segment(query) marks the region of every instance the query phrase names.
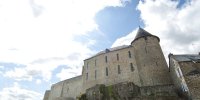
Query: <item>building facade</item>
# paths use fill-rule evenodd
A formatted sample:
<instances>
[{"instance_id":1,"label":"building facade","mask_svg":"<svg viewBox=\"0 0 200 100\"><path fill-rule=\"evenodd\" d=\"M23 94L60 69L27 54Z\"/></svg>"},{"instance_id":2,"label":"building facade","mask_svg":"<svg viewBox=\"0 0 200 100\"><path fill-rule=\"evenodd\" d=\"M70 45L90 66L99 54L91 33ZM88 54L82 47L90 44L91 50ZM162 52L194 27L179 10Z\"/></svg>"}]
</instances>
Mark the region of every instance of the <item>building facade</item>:
<instances>
[{"instance_id":1,"label":"building facade","mask_svg":"<svg viewBox=\"0 0 200 100\"><path fill-rule=\"evenodd\" d=\"M173 82L176 88L176 90L179 94L180 96L184 96L189 99L192 100L199 100L200 98L200 55L177 55L169 54L169 65L170 73L173 78Z\"/></svg>"},{"instance_id":2,"label":"building facade","mask_svg":"<svg viewBox=\"0 0 200 100\"><path fill-rule=\"evenodd\" d=\"M109 49L107 49L104 51L88 59L84 60L84 64L83 71L82 76L83 74L83 90L85 90L96 85L97 84L101 84L110 85L122 82L129 81L133 81L135 84L140 85L138 71L134 55L133 48L132 46L121 46L121 47Z\"/></svg>"},{"instance_id":3,"label":"building facade","mask_svg":"<svg viewBox=\"0 0 200 100\"><path fill-rule=\"evenodd\" d=\"M200 95L198 90L200 90L199 87L200 78L198 77L199 67L199 63L191 64L188 63L181 65L180 61L176 59L176 57L170 55L170 67L168 67L161 48L159 43L160 41L159 37L153 35L141 28L139 28L137 33L130 45L125 45L117 47L104 50L89 58L84 60L84 65L82 69L82 75L53 84L50 90L45 93L44 100L74 100L81 95L86 99L86 97L91 98L87 100L95 100L93 98L106 98L101 96L103 95L112 94L107 96L107 100L111 100L111 95L117 94L117 98L125 98L119 100L143 100L142 97L146 100L178 100L174 88L178 91L183 88L185 92L180 92L191 98L200 98L196 95ZM180 70L184 71L180 73L180 77L175 70ZM100 93L104 90L109 90L104 93ZM127 88L125 90L121 89L121 87ZM188 67L180 67L182 66L190 66ZM134 98L141 98L139 99L132 99ZM196 89L190 89L194 87ZM188 76L183 76L187 74ZM83 96L82 94L87 94ZM176 89L174 86L175 83ZM196 67L189 67L194 66ZM196 76L192 75L195 74Z\"/></svg>"},{"instance_id":4,"label":"building facade","mask_svg":"<svg viewBox=\"0 0 200 100\"><path fill-rule=\"evenodd\" d=\"M140 28L139 28L138 32L135 38L132 42L131 45L126 46L122 46L110 49L106 49L106 50L101 52L94 56L85 60L84 61L83 74L82 72L83 78L83 85L84 89L82 90L85 90L97 84L113 85L114 84L127 81L128 82L132 82L137 85L140 86L147 86L164 85L171 84L171 80L169 74L167 64L164 57L163 53L159 44L160 39L156 36L152 35L146 31Z\"/></svg>"},{"instance_id":5,"label":"building facade","mask_svg":"<svg viewBox=\"0 0 200 100\"><path fill-rule=\"evenodd\" d=\"M50 91L46 91L45 95L43 100L76 100L76 97L80 95L82 92L82 75L75 77L70 79L64 80L52 85L51 88L51 90Z\"/></svg>"}]
</instances>

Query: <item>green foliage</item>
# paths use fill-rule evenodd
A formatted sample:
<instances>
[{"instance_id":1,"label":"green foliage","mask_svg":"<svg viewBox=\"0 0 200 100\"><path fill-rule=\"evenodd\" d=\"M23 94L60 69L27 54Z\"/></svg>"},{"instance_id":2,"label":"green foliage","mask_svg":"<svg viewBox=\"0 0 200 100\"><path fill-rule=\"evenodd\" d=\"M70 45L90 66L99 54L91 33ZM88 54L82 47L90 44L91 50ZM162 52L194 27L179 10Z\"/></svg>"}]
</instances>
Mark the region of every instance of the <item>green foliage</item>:
<instances>
[{"instance_id":1,"label":"green foliage","mask_svg":"<svg viewBox=\"0 0 200 100\"><path fill-rule=\"evenodd\" d=\"M102 85L99 87L100 93L105 94L105 87L106 86Z\"/></svg>"},{"instance_id":2,"label":"green foliage","mask_svg":"<svg viewBox=\"0 0 200 100\"><path fill-rule=\"evenodd\" d=\"M102 96L102 100L109 100L107 94L106 88L105 85L102 85L99 87L100 93Z\"/></svg>"},{"instance_id":3,"label":"green foliage","mask_svg":"<svg viewBox=\"0 0 200 100\"><path fill-rule=\"evenodd\" d=\"M87 94L81 94L78 98L78 100L87 100L86 95Z\"/></svg>"},{"instance_id":4,"label":"green foliage","mask_svg":"<svg viewBox=\"0 0 200 100\"><path fill-rule=\"evenodd\" d=\"M117 99L117 95L115 91L115 90L112 85L107 87L108 92L108 96L113 99L115 100L119 100Z\"/></svg>"},{"instance_id":5,"label":"green foliage","mask_svg":"<svg viewBox=\"0 0 200 100\"><path fill-rule=\"evenodd\" d=\"M111 86L109 86L107 87L109 96L112 96L113 94L113 87Z\"/></svg>"}]
</instances>

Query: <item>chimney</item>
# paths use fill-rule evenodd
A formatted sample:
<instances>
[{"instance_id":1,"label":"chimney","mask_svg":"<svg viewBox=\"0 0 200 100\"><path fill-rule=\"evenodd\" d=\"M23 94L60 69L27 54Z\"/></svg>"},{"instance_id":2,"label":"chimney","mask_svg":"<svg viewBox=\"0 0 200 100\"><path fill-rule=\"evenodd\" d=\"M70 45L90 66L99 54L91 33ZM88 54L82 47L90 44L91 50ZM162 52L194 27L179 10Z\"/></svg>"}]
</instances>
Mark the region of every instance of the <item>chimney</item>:
<instances>
[{"instance_id":1,"label":"chimney","mask_svg":"<svg viewBox=\"0 0 200 100\"><path fill-rule=\"evenodd\" d=\"M169 59L170 57L171 56L174 54L170 53L169 53L168 56Z\"/></svg>"},{"instance_id":2,"label":"chimney","mask_svg":"<svg viewBox=\"0 0 200 100\"><path fill-rule=\"evenodd\" d=\"M105 51L107 54L110 50L106 48Z\"/></svg>"}]
</instances>

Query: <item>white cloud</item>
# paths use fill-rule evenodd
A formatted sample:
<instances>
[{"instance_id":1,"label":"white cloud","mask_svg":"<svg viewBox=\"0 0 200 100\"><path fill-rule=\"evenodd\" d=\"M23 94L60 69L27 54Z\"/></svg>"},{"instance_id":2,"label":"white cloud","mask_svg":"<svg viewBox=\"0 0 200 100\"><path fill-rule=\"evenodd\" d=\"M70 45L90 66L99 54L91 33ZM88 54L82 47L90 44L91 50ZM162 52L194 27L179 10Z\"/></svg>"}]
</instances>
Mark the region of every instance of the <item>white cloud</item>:
<instances>
[{"instance_id":1,"label":"white cloud","mask_svg":"<svg viewBox=\"0 0 200 100\"><path fill-rule=\"evenodd\" d=\"M39 79L37 79L36 82L36 84L41 84L41 80Z\"/></svg>"},{"instance_id":2,"label":"white cloud","mask_svg":"<svg viewBox=\"0 0 200 100\"><path fill-rule=\"evenodd\" d=\"M198 13L200 10L200 1L195 0L191 0L191 2L186 3L184 7L180 9L176 9L177 2L164 0L160 0L162 1L148 1L145 3L140 3L138 7L141 11L141 17L146 25L146 29L150 31L161 38L161 46L162 46L165 53L166 55L170 52L175 53L197 53L200 48L200 39L199 35L200 31L198 28L200 24L200 21L197 19L200 17L200 13ZM157 16L153 17L152 15ZM155 20L151 20L154 19L155 18ZM192 44L197 44L195 45Z\"/></svg>"},{"instance_id":3,"label":"white cloud","mask_svg":"<svg viewBox=\"0 0 200 100\"><path fill-rule=\"evenodd\" d=\"M43 97L41 94L34 91L29 90L21 88L18 83L15 83L14 86L10 87L6 87L1 90L0 93L0 99L3 100L42 100L42 96Z\"/></svg>"},{"instance_id":4,"label":"white cloud","mask_svg":"<svg viewBox=\"0 0 200 100\"><path fill-rule=\"evenodd\" d=\"M4 66L0 66L0 69L4 69Z\"/></svg>"},{"instance_id":5,"label":"white cloud","mask_svg":"<svg viewBox=\"0 0 200 100\"><path fill-rule=\"evenodd\" d=\"M1 70L2 69L4 69L4 66L0 66L0 74L1 76L3 73Z\"/></svg>"},{"instance_id":6,"label":"white cloud","mask_svg":"<svg viewBox=\"0 0 200 100\"><path fill-rule=\"evenodd\" d=\"M69 69L62 69L60 74L59 72L56 76L57 77L61 80L63 80L71 78L71 77L80 75L82 73L77 73L77 71L80 72L82 71L82 67L73 67Z\"/></svg>"},{"instance_id":7,"label":"white cloud","mask_svg":"<svg viewBox=\"0 0 200 100\"><path fill-rule=\"evenodd\" d=\"M120 38L115 41L112 45L112 47L115 47L123 45L130 45L133 40L135 36L135 34L136 34L138 29L136 29L134 30L126 36Z\"/></svg>"},{"instance_id":8,"label":"white cloud","mask_svg":"<svg viewBox=\"0 0 200 100\"><path fill-rule=\"evenodd\" d=\"M13 70L9 71L5 72L5 73L4 77L8 77L13 78L16 80L20 80L18 81L23 80L27 80L31 81L32 80L32 76L28 75L27 73L28 73L26 69L20 68L16 68Z\"/></svg>"},{"instance_id":9,"label":"white cloud","mask_svg":"<svg viewBox=\"0 0 200 100\"><path fill-rule=\"evenodd\" d=\"M13 68L15 69L5 72L4 77L7 77L12 78L18 81L24 80L31 81L35 78L38 77L42 78L44 82L45 81L49 81L51 79L52 75L52 73L51 72L56 69L59 65L65 64L71 68L74 69L74 73L76 73L76 75L80 74L81 74L81 70L77 70L75 69L80 69L83 67L81 66L83 61L82 60L88 55L85 55L80 52L79 53L75 51L76 52L68 52L73 54L68 54L67 56L62 58L63 57L56 57L44 59L39 59L35 61L32 62L25 67ZM87 50L86 49L82 49L82 52L88 52L83 50ZM68 67L64 67L64 69L69 70L71 69L65 69ZM70 74L74 76L75 76L75 74ZM65 74L69 74L71 73L67 73ZM69 78L73 76L68 77ZM65 77L64 75L63 77ZM62 74L62 71L61 72Z\"/></svg>"},{"instance_id":10,"label":"white cloud","mask_svg":"<svg viewBox=\"0 0 200 100\"><path fill-rule=\"evenodd\" d=\"M141 12L141 18L143 21L145 25L144 29L151 33L160 37L160 43L164 52L165 56L167 56L170 52L176 54L188 54L193 53L197 54L199 52L200 48L200 38L199 36L200 32L199 28L200 24L199 18L200 18L200 7L200 1L198 0L191 0L191 2L187 2L183 7L179 8L177 8L178 1L164 0L145 0L145 2L140 1L139 5L138 3L138 8ZM134 39L133 34L136 34L135 29L133 32L128 35L117 40L113 45L113 46L122 45L119 43L127 43L133 40Z\"/></svg>"},{"instance_id":11,"label":"white cloud","mask_svg":"<svg viewBox=\"0 0 200 100\"><path fill-rule=\"evenodd\" d=\"M0 28L1 26L0 35L0 62L9 62L26 65L25 67L15 68L6 72L5 73L4 77L12 78L19 81L24 80L32 81L36 77L42 77L44 81L49 81L52 75L52 71L56 69L60 64L66 64L71 67L79 66L80 68L83 63L83 59L89 56L95 52L87 48L91 45L94 45L95 41L90 41L86 44L84 44L79 41L74 41L75 36L79 36L88 35L87 32L91 31L98 28L93 18L97 12L104 8L108 6L123 6L123 2L120 0L0 0ZM82 72L79 70L75 70L74 73L79 74ZM71 78L74 75L70 75Z\"/></svg>"}]
</instances>

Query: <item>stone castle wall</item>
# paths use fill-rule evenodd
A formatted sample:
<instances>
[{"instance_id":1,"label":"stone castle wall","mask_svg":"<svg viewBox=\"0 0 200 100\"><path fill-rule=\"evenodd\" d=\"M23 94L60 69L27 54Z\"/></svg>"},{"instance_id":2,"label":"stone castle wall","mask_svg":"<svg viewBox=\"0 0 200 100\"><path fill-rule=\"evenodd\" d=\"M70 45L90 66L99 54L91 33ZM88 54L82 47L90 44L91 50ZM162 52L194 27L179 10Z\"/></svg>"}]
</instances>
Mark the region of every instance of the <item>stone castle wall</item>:
<instances>
[{"instance_id":1,"label":"stone castle wall","mask_svg":"<svg viewBox=\"0 0 200 100\"><path fill-rule=\"evenodd\" d=\"M77 77L76 77L70 80L66 80L64 83L63 89L62 96L63 97L75 98L83 93L82 90L82 75Z\"/></svg>"},{"instance_id":2,"label":"stone castle wall","mask_svg":"<svg viewBox=\"0 0 200 100\"><path fill-rule=\"evenodd\" d=\"M75 100L77 96L81 95L82 93L82 76L78 76L76 77L62 81L52 85L49 95L49 98L47 99L43 99L46 100L58 100L62 99L61 100L65 98L73 100Z\"/></svg>"},{"instance_id":3,"label":"stone castle wall","mask_svg":"<svg viewBox=\"0 0 200 100\"><path fill-rule=\"evenodd\" d=\"M176 91L183 91L178 89L182 88L181 87L181 82L184 82L182 78L180 79L177 75L176 69L177 71L179 67L179 65L177 61L173 59L169 59L170 61L169 65L170 67L170 73L171 77L174 77L172 79L175 86Z\"/></svg>"},{"instance_id":4,"label":"stone castle wall","mask_svg":"<svg viewBox=\"0 0 200 100\"><path fill-rule=\"evenodd\" d=\"M178 93L180 97L184 97L191 100L199 100L200 98L200 64L196 57L196 60L194 56L195 55L175 55L171 54L170 56L169 54L170 66L170 74L172 78L173 76L173 82L175 86L175 88ZM195 56L198 57L198 55Z\"/></svg>"},{"instance_id":5,"label":"stone castle wall","mask_svg":"<svg viewBox=\"0 0 200 100\"><path fill-rule=\"evenodd\" d=\"M136 65L134 53L133 48L134 47L130 46L119 50L113 51L108 52L103 54L98 55L84 61L83 73L83 84L84 90L85 90L96 85L97 84L105 84L106 86L122 82L130 81L128 82L134 82L134 84L140 85L140 82L138 74L137 65ZM106 56L107 58L107 63L106 60ZM132 64L132 69L131 66L131 62ZM106 71L107 69L107 73ZM96 76L95 74L96 72Z\"/></svg>"},{"instance_id":6,"label":"stone castle wall","mask_svg":"<svg viewBox=\"0 0 200 100\"><path fill-rule=\"evenodd\" d=\"M64 81L60 81L62 82L59 82L55 84L52 85L49 97L49 100L55 100L56 98L61 96L62 90L63 85Z\"/></svg>"},{"instance_id":7,"label":"stone castle wall","mask_svg":"<svg viewBox=\"0 0 200 100\"><path fill-rule=\"evenodd\" d=\"M120 49L121 50L112 51L98 55L84 61L83 74L83 84L84 90L85 90L97 84L101 84L110 85L122 82L132 82L137 85L140 86L147 86L162 85L173 84L169 75L169 71L163 53L159 44L159 40L156 37L152 36L147 36L149 37L141 38L133 42L132 45L126 48ZM132 71L130 66L131 62L134 67L134 71ZM129 57L129 53L127 52L131 52L131 57ZM116 59L118 55L119 59ZM107 58L107 63L106 60L106 56Z\"/></svg>"},{"instance_id":8,"label":"stone castle wall","mask_svg":"<svg viewBox=\"0 0 200 100\"><path fill-rule=\"evenodd\" d=\"M46 90L44 96L43 100L49 100L50 90Z\"/></svg>"},{"instance_id":9,"label":"stone castle wall","mask_svg":"<svg viewBox=\"0 0 200 100\"><path fill-rule=\"evenodd\" d=\"M134 52L138 69L138 71L141 81L141 86L149 86L160 85L164 85L171 84L172 83L171 79L169 75L169 72L166 61L164 57L163 53L159 44L159 39L153 36L147 36L149 37L141 38L133 42L132 45L134 48Z\"/></svg>"},{"instance_id":10,"label":"stone castle wall","mask_svg":"<svg viewBox=\"0 0 200 100\"><path fill-rule=\"evenodd\" d=\"M179 63L180 65L181 70L183 74L183 76L184 78L190 93L190 97L194 100L199 100L200 98L200 63L186 62L181 62Z\"/></svg>"},{"instance_id":11,"label":"stone castle wall","mask_svg":"<svg viewBox=\"0 0 200 100\"><path fill-rule=\"evenodd\" d=\"M160 46L158 38L152 35L148 35L144 37L140 37L133 41L131 45L116 49L106 49L105 52L101 52L98 54L88 59L84 60L84 65L82 71L82 75L77 77L62 81L53 85L52 85L48 100L60 100L65 98L73 100L77 98L76 97L82 95L80 94L86 93L86 90L90 88L95 86L97 84L104 84L105 86L109 86L120 83L127 83L132 82L135 86L142 87L160 86L160 87L172 84L171 79L169 75L167 64ZM143 34L145 33L141 33L139 34Z\"/></svg>"},{"instance_id":12,"label":"stone castle wall","mask_svg":"<svg viewBox=\"0 0 200 100\"><path fill-rule=\"evenodd\" d=\"M79 100L180 100L176 93L174 91L174 86L173 84L167 85L154 86L150 86L140 87L131 82L121 82L123 83L113 84L115 85L106 86L102 84L98 84L93 87L90 88L86 90L86 97L83 97Z\"/></svg>"}]
</instances>

